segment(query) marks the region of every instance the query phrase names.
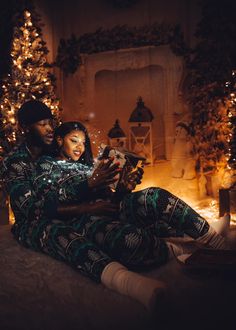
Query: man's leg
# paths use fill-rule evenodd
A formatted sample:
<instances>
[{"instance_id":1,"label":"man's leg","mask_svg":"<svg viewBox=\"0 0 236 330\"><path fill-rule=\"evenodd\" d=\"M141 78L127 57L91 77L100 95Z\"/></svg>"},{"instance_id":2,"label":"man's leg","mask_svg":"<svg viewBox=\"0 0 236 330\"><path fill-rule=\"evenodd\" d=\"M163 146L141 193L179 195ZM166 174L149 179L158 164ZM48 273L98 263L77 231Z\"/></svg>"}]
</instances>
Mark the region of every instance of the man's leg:
<instances>
[{"instance_id":1,"label":"man's leg","mask_svg":"<svg viewBox=\"0 0 236 330\"><path fill-rule=\"evenodd\" d=\"M75 231L73 227L58 220L46 221L41 220L40 223L37 223L32 226L29 231L30 235L31 247L35 250L45 253L58 260L64 261L84 275L89 277L95 281L100 282L102 272L106 265L110 263L113 260L106 254L95 244L79 233Z\"/></svg>"},{"instance_id":2,"label":"man's leg","mask_svg":"<svg viewBox=\"0 0 236 330\"><path fill-rule=\"evenodd\" d=\"M34 239L33 246L37 249L57 259L64 261L84 275L89 277L97 282L102 282L106 287L119 293L130 297L138 301L148 309L153 309L158 301L162 298L165 293L165 284L160 281L154 280L128 270L125 266L113 259L101 250L98 245L77 232L70 226L66 225L59 221L55 220L51 222L45 221L44 223L40 222L40 226L36 224L31 230L31 240Z\"/></svg>"}]
</instances>

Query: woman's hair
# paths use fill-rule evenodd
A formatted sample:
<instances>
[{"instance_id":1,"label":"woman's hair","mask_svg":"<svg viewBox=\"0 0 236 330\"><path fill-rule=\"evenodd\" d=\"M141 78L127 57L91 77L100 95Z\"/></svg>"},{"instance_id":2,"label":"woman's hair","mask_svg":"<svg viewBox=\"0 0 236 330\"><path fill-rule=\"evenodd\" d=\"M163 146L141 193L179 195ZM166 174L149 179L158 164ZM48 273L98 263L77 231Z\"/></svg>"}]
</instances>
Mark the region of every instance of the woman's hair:
<instances>
[{"instance_id":1,"label":"woman's hair","mask_svg":"<svg viewBox=\"0 0 236 330\"><path fill-rule=\"evenodd\" d=\"M76 121L71 121L69 122L65 122L56 128L55 133L55 142L57 137L59 137L64 138L66 135L75 130L82 131L85 135L85 150L78 161L79 162L86 165L91 166L93 165L93 158L90 140L86 127L81 123ZM56 142L57 148L58 150L58 146Z\"/></svg>"}]
</instances>

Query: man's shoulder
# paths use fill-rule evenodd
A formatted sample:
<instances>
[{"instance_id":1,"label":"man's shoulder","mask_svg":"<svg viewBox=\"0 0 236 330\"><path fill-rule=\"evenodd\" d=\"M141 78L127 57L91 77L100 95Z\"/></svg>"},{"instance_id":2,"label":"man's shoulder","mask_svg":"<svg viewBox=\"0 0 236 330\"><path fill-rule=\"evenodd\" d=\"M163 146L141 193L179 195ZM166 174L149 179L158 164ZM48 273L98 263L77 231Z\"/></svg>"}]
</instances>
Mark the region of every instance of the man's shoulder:
<instances>
[{"instance_id":1,"label":"man's shoulder","mask_svg":"<svg viewBox=\"0 0 236 330\"><path fill-rule=\"evenodd\" d=\"M54 157L47 155L43 155L39 158L38 158L35 164L36 171L55 171L59 168L57 159L54 158Z\"/></svg>"},{"instance_id":2,"label":"man's shoulder","mask_svg":"<svg viewBox=\"0 0 236 330\"><path fill-rule=\"evenodd\" d=\"M41 156L37 159L36 164L38 164L38 165L46 163L57 164L57 160L53 157L48 155L43 155Z\"/></svg>"},{"instance_id":3,"label":"man's shoulder","mask_svg":"<svg viewBox=\"0 0 236 330\"><path fill-rule=\"evenodd\" d=\"M24 144L21 145L17 147L16 147L5 156L2 161L2 166L8 169L9 168L15 164L15 166L20 167L32 167L32 161L31 157Z\"/></svg>"}]
</instances>

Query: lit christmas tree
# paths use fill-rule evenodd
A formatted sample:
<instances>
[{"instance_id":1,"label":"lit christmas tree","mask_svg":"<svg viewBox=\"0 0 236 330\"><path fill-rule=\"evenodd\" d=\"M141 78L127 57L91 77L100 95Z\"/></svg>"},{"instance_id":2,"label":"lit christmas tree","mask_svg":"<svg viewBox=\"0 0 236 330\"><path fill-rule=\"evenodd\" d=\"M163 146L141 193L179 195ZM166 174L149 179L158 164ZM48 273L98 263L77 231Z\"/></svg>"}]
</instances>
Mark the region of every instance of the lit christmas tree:
<instances>
[{"instance_id":1,"label":"lit christmas tree","mask_svg":"<svg viewBox=\"0 0 236 330\"><path fill-rule=\"evenodd\" d=\"M7 152L15 143L21 135L17 124L16 115L18 110L23 103L28 100L35 99L40 100L50 107L55 117L56 121L59 121L60 114L59 101L56 97L55 92L55 79L50 70L50 66L47 61L46 56L48 52L46 45L41 36L41 29L34 26L31 14L28 10L25 10L23 23L20 27L16 27L14 30L11 54L12 62L11 72L7 76L2 85L2 96L0 102L0 153Z\"/></svg>"}]
</instances>

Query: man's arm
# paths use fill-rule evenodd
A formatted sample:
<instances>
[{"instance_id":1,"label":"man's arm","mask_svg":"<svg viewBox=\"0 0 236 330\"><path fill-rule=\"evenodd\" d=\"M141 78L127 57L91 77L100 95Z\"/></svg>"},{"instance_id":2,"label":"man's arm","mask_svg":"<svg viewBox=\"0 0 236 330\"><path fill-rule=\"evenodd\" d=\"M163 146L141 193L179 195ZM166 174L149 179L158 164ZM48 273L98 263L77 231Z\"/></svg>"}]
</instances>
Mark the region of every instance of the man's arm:
<instances>
[{"instance_id":1,"label":"man's arm","mask_svg":"<svg viewBox=\"0 0 236 330\"><path fill-rule=\"evenodd\" d=\"M17 221L32 220L39 216L44 208L44 199L38 199L33 189L31 177L33 170L33 165L25 155L17 152L4 159L1 165L1 177L5 189L10 198L10 202Z\"/></svg>"},{"instance_id":2,"label":"man's arm","mask_svg":"<svg viewBox=\"0 0 236 330\"><path fill-rule=\"evenodd\" d=\"M117 164L111 165L112 159L105 162L103 160L95 170L87 166L76 163L70 163L63 161L56 161L49 157L43 157L38 163L36 167L36 172L33 183L38 195L43 196L50 194L55 194L59 203L74 202L82 202L92 198L100 192L103 193L105 188L107 188L110 183L114 181L114 177L119 170Z\"/></svg>"},{"instance_id":3,"label":"man's arm","mask_svg":"<svg viewBox=\"0 0 236 330\"><path fill-rule=\"evenodd\" d=\"M87 202L83 202L75 204L63 205L64 204L59 205L57 210L60 218L66 221L67 219L75 216L79 216L84 214L97 215L102 215L106 216L110 215L116 215L119 210L119 204L115 203L113 203L110 201L105 201L101 200L99 201Z\"/></svg>"},{"instance_id":4,"label":"man's arm","mask_svg":"<svg viewBox=\"0 0 236 330\"><path fill-rule=\"evenodd\" d=\"M135 171L131 172L128 171L124 173L124 174L121 181L119 183L117 187L116 192L119 195L123 195L129 193L135 189L138 184L140 184L143 176L144 171L143 170L141 167L138 167Z\"/></svg>"}]
</instances>

